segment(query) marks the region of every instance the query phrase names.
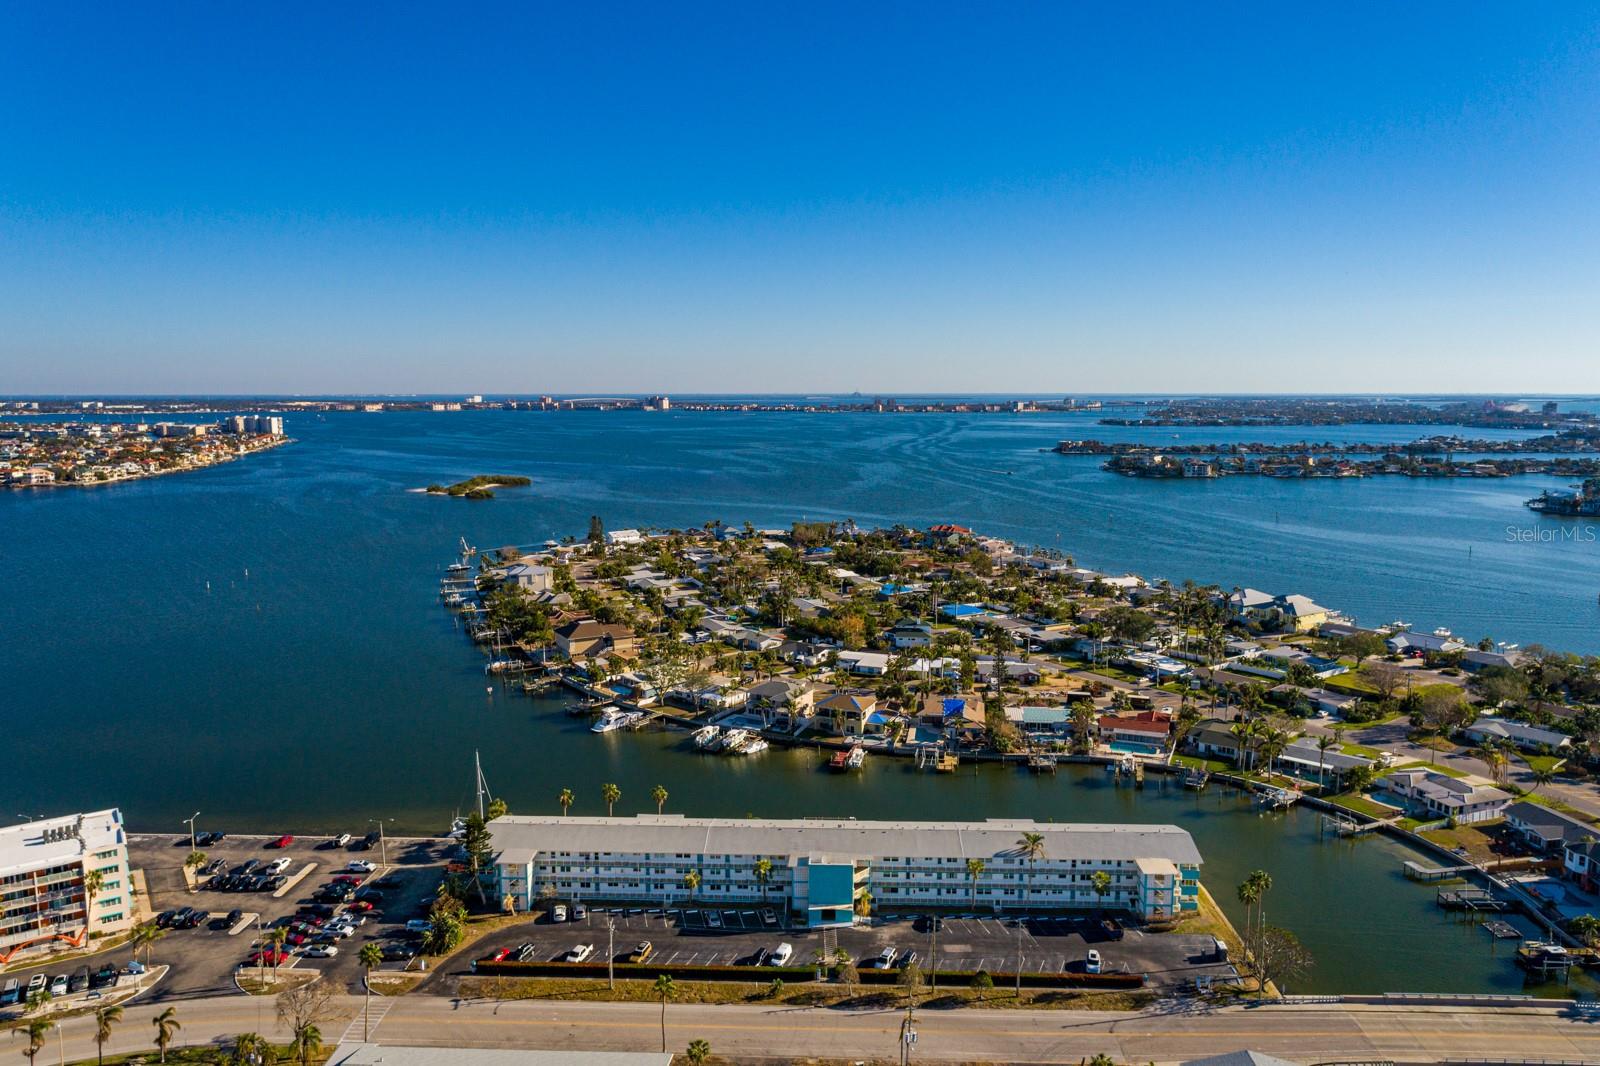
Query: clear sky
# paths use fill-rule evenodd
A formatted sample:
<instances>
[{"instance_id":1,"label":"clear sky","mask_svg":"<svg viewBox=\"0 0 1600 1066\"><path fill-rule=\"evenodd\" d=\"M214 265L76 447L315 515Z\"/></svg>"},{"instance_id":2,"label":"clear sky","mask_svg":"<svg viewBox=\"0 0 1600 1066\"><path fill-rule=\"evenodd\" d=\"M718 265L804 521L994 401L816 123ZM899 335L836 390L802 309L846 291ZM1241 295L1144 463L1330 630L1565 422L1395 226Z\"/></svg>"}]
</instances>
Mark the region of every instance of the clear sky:
<instances>
[{"instance_id":1,"label":"clear sky","mask_svg":"<svg viewBox=\"0 0 1600 1066\"><path fill-rule=\"evenodd\" d=\"M1588 3L1283 5L895 4L78 4L22 1L0 10L0 392L1021 391L1562 391L1600 391L1600 7Z\"/></svg>"}]
</instances>

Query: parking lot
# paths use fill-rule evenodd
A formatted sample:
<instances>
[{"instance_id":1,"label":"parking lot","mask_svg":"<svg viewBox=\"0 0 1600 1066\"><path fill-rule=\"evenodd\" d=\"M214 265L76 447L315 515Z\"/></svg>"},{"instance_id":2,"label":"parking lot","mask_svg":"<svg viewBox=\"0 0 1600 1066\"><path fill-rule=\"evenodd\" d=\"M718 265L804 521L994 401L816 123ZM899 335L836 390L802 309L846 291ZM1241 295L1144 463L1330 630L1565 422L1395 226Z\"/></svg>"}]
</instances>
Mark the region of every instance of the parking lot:
<instances>
[{"instance_id":1,"label":"parking lot","mask_svg":"<svg viewBox=\"0 0 1600 1066\"><path fill-rule=\"evenodd\" d=\"M406 920L423 916L443 876L449 842L434 838L390 838L381 847L362 848L360 838L338 848L327 838L296 838L286 847L276 847L279 837L234 835L202 847L210 864L221 863L214 875L237 873L253 860L263 866L280 859L289 859L281 896L269 886L261 889L189 891L181 869L189 850L189 838L135 835L129 839L132 865L145 871L151 912L158 914L187 907L210 911L210 917L193 928L173 928L153 947L153 960L173 967L157 994L164 999L232 990L234 970L257 949L259 932L290 923L301 908L313 905L316 893L340 875L354 877L374 897L365 921L348 937L334 942L338 953L331 957L306 957L303 945L282 962L283 967L313 966L328 978L359 991L362 972L357 956L363 944L375 941L387 947L417 942L403 930ZM385 856L388 862L371 873L345 873L352 860L380 864ZM345 906L328 902L328 915L345 911ZM235 910L242 912L241 921L229 924L226 917ZM404 964L395 960L384 968L396 968Z\"/></svg>"},{"instance_id":2,"label":"parking lot","mask_svg":"<svg viewBox=\"0 0 1600 1066\"><path fill-rule=\"evenodd\" d=\"M1020 961L1024 972L1085 972L1091 948L1100 954L1104 973L1143 973L1152 987L1175 987L1200 976L1233 977L1232 965L1216 956L1214 940L1207 936L1144 933L1136 929L1108 931L1097 922L1081 917L1009 919L975 915L941 917L937 931L926 916L885 914L850 928L825 931L788 929L759 907L720 910L592 907L582 919L553 922L546 915L483 939L470 954L473 958L492 957L501 950L531 944L530 961L556 961L575 946L593 945L590 961L604 961L609 945L617 961L624 961L642 940L652 943L651 962L663 965L694 966L752 965L782 942L793 946L792 966L810 964L815 951L842 948L861 966L871 965L890 948L897 966L908 960L925 969L1013 972ZM447 991L452 984L443 973L425 985L431 991ZM456 974L467 970L465 959Z\"/></svg>"}]
</instances>

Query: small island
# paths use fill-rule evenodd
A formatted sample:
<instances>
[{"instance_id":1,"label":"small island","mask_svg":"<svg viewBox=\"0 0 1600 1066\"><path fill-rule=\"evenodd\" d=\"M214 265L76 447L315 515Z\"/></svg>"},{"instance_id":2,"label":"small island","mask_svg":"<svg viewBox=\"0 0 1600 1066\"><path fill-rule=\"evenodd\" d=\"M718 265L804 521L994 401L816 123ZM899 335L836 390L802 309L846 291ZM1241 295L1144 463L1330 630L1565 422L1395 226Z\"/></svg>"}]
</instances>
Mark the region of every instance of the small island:
<instances>
[{"instance_id":1,"label":"small island","mask_svg":"<svg viewBox=\"0 0 1600 1066\"><path fill-rule=\"evenodd\" d=\"M524 487L531 484L531 479L525 476L507 475L480 475L449 485L431 484L426 488L426 493L461 497L477 500L493 498L494 494L491 487Z\"/></svg>"}]
</instances>

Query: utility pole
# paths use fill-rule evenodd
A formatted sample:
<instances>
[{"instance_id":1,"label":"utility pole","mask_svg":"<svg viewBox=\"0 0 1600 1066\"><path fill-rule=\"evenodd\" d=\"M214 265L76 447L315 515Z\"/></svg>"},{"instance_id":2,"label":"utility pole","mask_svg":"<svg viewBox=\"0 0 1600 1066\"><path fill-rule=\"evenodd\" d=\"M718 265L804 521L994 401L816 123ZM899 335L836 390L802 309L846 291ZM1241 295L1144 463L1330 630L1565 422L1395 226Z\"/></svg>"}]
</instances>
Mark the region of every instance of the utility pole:
<instances>
[{"instance_id":1,"label":"utility pole","mask_svg":"<svg viewBox=\"0 0 1600 1066\"><path fill-rule=\"evenodd\" d=\"M386 840L384 828L384 822L389 819L378 818L369 819L369 824L376 823L380 836L380 861L383 866L387 868L386 847Z\"/></svg>"},{"instance_id":2,"label":"utility pole","mask_svg":"<svg viewBox=\"0 0 1600 1066\"><path fill-rule=\"evenodd\" d=\"M1024 928L1024 920L1019 917L1016 921L1016 965L1015 969L1016 997L1020 1002L1021 982L1021 974L1023 965L1022 950L1022 936Z\"/></svg>"},{"instance_id":3,"label":"utility pole","mask_svg":"<svg viewBox=\"0 0 1600 1066\"><path fill-rule=\"evenodd\" d=\"M615 922L614 917L608 914L606 921L608 930L608 948L607 952L608 974L608 988L614 991L614 962L615 958L614 941Z\"/></svg>"},{"instance_id":4,"label":"utility pole","mask_svg":"<svg viewBox=\"0 0 1600 1066\"><path fill-rule=\"evenodd\" d=\"M916 1043L917 1035L914 1025L914 1009L908 1005L905 1017L901 1024L899 1037L901 1066L907 1066L910 1062L910 1054L912 1045Z\"/></svg>"},{"instance_id":5,"label":"utility pole","mask_svg":"<svg viewBox=\"0 0 1600 1066\"><path fill-rule=\"evenodd\" d=\"M195 822L201 812L197 811L192 815L183 821L187 823L190 829L191 843L191 852L197 851L197 836L195 826Z\"/></svg>"}]
</instances>

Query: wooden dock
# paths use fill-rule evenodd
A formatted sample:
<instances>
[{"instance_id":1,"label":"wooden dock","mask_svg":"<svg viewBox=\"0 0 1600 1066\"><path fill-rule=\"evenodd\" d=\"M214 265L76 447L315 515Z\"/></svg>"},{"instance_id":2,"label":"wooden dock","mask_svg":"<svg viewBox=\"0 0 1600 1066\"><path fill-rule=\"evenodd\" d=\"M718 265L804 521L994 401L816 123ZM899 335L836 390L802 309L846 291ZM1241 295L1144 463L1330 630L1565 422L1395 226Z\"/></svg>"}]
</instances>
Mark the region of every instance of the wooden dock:
<instances>
[{"instance_id":1,"label":"wooden dock","mask_svg":"<svg viewBox=\"0 0 1600 1066\"><path fill-rule=\"evenodd\" d=\"M1459 910L1475 912L1502 912L1510 907L1509 901L1497 898L1487 890L1475 888L1465 888L1457 890L1439 890L1436 895L1436 904L1445 910Z\"/></svg>"},{"instance_id":2,"label":"wooden dock","mask_svg":"<svg viewBox=\"0 0 1600 1066\"><path fill-rule=\"evenodd\" d=\"M1425 866L1413 860L1408 860L1403 865L1405 876L1412 880L1425 882L1458 879L1479 871L1476 866L1468 865L1438 868Z\"/></svg>"},{"instance_id":3,"label":"wooden dock","mask_svg":"<svg viewBox=\"0 0 1600 1066\"><path fill-rule=\"evenodd\" d=\"M1483 922L1482 927L1496 939L1520 939L1522 934L1516 927L1507 922L1500 920L1492 920Z\"/></svg>"}]
</instances>

